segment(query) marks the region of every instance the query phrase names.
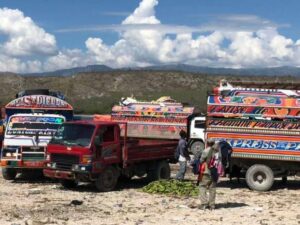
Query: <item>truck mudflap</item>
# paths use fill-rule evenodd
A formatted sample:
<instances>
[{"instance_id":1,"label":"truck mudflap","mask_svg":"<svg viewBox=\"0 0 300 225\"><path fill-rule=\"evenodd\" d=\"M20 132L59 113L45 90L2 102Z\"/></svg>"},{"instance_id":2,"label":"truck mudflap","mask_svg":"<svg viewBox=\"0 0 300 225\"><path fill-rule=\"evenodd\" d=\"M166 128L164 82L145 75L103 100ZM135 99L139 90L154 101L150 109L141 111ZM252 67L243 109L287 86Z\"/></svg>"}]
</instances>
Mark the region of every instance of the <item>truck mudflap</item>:
<instances>
[{"instance_id":1,"label":"truck mudflap","mask_svg":"<svg viewBox=\"0 0 300 225\"><path fill-rule=\"evenodd\" d=\"M34 169L43 169L45 166L45 161L17 161L3 160L2 158L1 163L1 167L8 168L20 168L29 169L27 168Z\"/></svg>"},{"instance_id":2,"label":"truck mudflap","mask_svg":"<svg viewBox=\"0 0 300 225\"><path fill-rule=\"evenodd\" d=\"M64 171L48 169L44 169L43 172L46 177L61 179L75 180L76 176L75 178L75 173L71 171Z\"/></svg>"}]
</instances>

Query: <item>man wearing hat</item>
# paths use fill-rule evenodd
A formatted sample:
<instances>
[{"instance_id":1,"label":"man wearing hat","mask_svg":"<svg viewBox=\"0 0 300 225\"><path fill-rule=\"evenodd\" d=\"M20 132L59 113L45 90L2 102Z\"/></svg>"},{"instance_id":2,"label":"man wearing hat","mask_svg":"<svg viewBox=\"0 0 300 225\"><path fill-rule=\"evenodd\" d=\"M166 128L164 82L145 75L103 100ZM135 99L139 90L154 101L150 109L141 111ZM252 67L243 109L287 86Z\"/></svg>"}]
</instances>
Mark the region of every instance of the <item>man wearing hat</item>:
<instances>
[{"instance_id":1,"label":"man wearing hat","mask_svg":"<svg viewBox=\"0 0 300 225\"><path fill-rule=\"evenodd\" d=\"M180 135L180 139L177 147L176 152L178 152L178 156L179 156L178 160L179 164L180 167L178 172L176 175L176 179L181 181L184 180L185 172L186 174L187 163L190 159L189 152L188 154L187 147L187 143L186 139L187 137L187 133L183 130L181 130L179 134Z\"/></svg>"}]
</instances>

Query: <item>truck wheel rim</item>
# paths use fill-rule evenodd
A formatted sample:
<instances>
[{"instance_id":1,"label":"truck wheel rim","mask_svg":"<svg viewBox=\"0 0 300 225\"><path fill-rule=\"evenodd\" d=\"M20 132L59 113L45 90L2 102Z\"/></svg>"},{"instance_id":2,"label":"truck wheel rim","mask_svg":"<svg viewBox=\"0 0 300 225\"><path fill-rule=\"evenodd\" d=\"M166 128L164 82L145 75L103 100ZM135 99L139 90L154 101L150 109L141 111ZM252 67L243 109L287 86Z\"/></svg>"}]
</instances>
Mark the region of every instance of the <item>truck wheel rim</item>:
<instances>
[{"instance_id":1,"label":"truck wheel rim","mask_svg":"<svg viewBox=\"0 0 300 225\"><path fill-rule=\"evenodd\" d=\"M254 177L254 182L259 183L257 184L261 184L264 183L266 179L267 179L266 174L265 174L261 172L258 172L254 174L253 179Z\"/></svg>"}]
</instances>

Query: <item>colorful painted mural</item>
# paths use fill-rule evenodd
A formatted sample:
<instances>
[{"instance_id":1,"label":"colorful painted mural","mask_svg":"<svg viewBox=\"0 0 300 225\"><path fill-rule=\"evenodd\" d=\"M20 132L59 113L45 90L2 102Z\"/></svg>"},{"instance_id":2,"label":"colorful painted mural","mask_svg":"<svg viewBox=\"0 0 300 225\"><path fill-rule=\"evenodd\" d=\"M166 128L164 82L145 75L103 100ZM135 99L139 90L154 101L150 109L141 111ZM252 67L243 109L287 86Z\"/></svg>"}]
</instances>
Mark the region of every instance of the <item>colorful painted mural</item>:
<instances>
[{"instance_id":1,"label":"colorful painted mural","mask_svg":"<svg viewBox=\"0 0 300 225\"><path fill-rule=\"evenodd\" d=\"M223 128L225 127L230 128L234 128L239 129L239 128L260 129L265 129L276 130L280 129L281 130L296 131L300 131L300 123L298 122L289 121L259 120L239 119L221 119L211 118L207 120L207 124L208 128Z\"/></svg>"},{"instance_id":2,"label":"colorful painted mural","mask_svg":"<svg viewBox=\"0 0 300 225\"><path fill-rule=\"evenodd\" d=\"M34 108L45 109L50 109L54 108L56 109L73 110L72 106L65 101L56 97L52 96L44 95L28 95L30 96L25 96L15 99L7 104L5 107L7 109L13 109L17 108L20 109L24 108L25 109L29 108L36 109Z\"/></svg>"},{"instance_id":3,"label":"colorful painted mural","mask_svg":"<svg viewBox=\"0 0 300 225\"><path fill-rule=\"evenodd\" d=\"M247 157L256 158L274 159L287 160L293 160L300 161L300 136L268 135L269 134L261 135L254 135L245 133L241 134L225 132L208 132L206 137L216 140L225 140L233 147L234 157Z\"/></svg>"},{"instance_id":4,"label":"colorful painted mural","mask_svg":"<svg viewBox=\"0 0 300 225\"><path fill-rule=\"evenodd\" d=\"M215 89L215 95L208 96L207 117L207 138L218 140L225 140L233 147L233 157L237 158L254 159L274 160L295 161L300 161L300 97L300 92L295 90L266 89L246 88L238 88L234 87L225 81L221 81L219 87Z\"/></svg>"},{"instance_id":5,"label":"colorful painted mural","mask_svg":"<svg viewBox=\"0 0 300 225\"><path fill-rule=\"evenodd\" d=\"M219 96L209 96L208 99L208 105L227 105L242 106L263 107L276 107L280 108L284 107L295 108L300 108L300 99L296 98L290 98L271 96L229 96L225 97Z\"/></svg>"},{"instance_id":6,"label":"colorful painted mural","mask_svg":"<svg viewBox=\"0 0 300 225\"><path fill-rule=\"evenodd\" d=\"M221 105L209 105L207 109L207 112L208 116L227 117L263 117L284 118L300 118L300 108L296 109L297 108L283 108L277 107L279 108L263 106L258 107L252 106L244 106L234 105L236 106L231 105L227 106Z\"/></svg>"},{"instance_id":7,"label":"colorful painted mural","mask_svg":"<svg viewBox=\"0 0 300 225\"><path fill-rule=\"evenodd\" d=\"M111 121L123 122L127 122L128 126L127 136L132 137L159 138L170 139L178 139L180 130L187 130L187 119L194 111L194 107L184 107L181 103L173 102L140 102L134 99L125 105L124 104L120 105L113 106L111 116Z\"/></svg>"},{"instance_id":8,"label":"colorful painted mural","mask_svg":"<svg viewBox=\"0 0 300 225\"><path fill-rule=\"evenodd\" d=\"M126 116L122 116L114 115L113 118L114 121L121 121L132 122L136 122L141 123L139 122L146 123L154 123L171 124L186 124L186 118L178 118L160 117L161 118L153 117L155 118L149 117L133 117L135 116L130 117Z\"/></svg>"},{"instance_id":9,"label":"colorful painted mural","mask_svg":"<svg viewBox=\"0 0 300 225\"><path fill-rule=\"evenodd\" d=\"M178 139L180 130L186 130L186 125L180 125L172 124L174 125L168 124L170 125L154 124L145 124L139 123L141 124L136 124L128 123L127 128L127 136L131 137L146 138L170 139ZM121 134L123 137L124 133L124 128L123 130L124 125L121 125Z\"/></svg>"},{"instance_id":10,"label":"colorful painted mural","mask_svg":"<svg viewBox=\"0 0 300 225\"><path fill-rule=\"evenodd\" d=\"M300 96L300 91L298 90L293 90L275 89L268 89L250 88L240 88L234 87L232 90L228 91L227 90L226 96L270 96L270 95L278 97L299 96ZM217 91L216 93L221 94L221 93Z\"/></svg>"}]
</instances>

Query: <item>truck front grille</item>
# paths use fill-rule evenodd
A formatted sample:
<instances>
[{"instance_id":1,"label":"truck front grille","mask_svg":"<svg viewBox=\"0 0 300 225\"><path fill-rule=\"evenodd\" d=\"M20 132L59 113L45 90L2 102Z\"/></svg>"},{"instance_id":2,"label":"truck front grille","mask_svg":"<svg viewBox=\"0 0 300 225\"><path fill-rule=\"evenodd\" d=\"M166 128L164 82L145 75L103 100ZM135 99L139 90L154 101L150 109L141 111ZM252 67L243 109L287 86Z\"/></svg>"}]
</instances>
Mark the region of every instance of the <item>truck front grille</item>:
<instances>
[{"instance_id":1,"label":"truck front grille","mask_svg":"<svg viewBox=\"0 0 300 225\"><path fill-rule=\"evenodd\" d=\"M45 147L22 147L22 159L25 161L37 161L44 160L45 158Z\"/></svg>"},{"instance_id":2,"label":"truck front grille","mask_svg":"<svg viewBox=\"0 0 300 225\"><path fill-rule=\"evenodd\" d=\"M79 164L79 156L75 155L59 154L51 154L51 162L56 163L56 168L64 170L71 170L73 164Z\"/></svg>"}]
</instances>

